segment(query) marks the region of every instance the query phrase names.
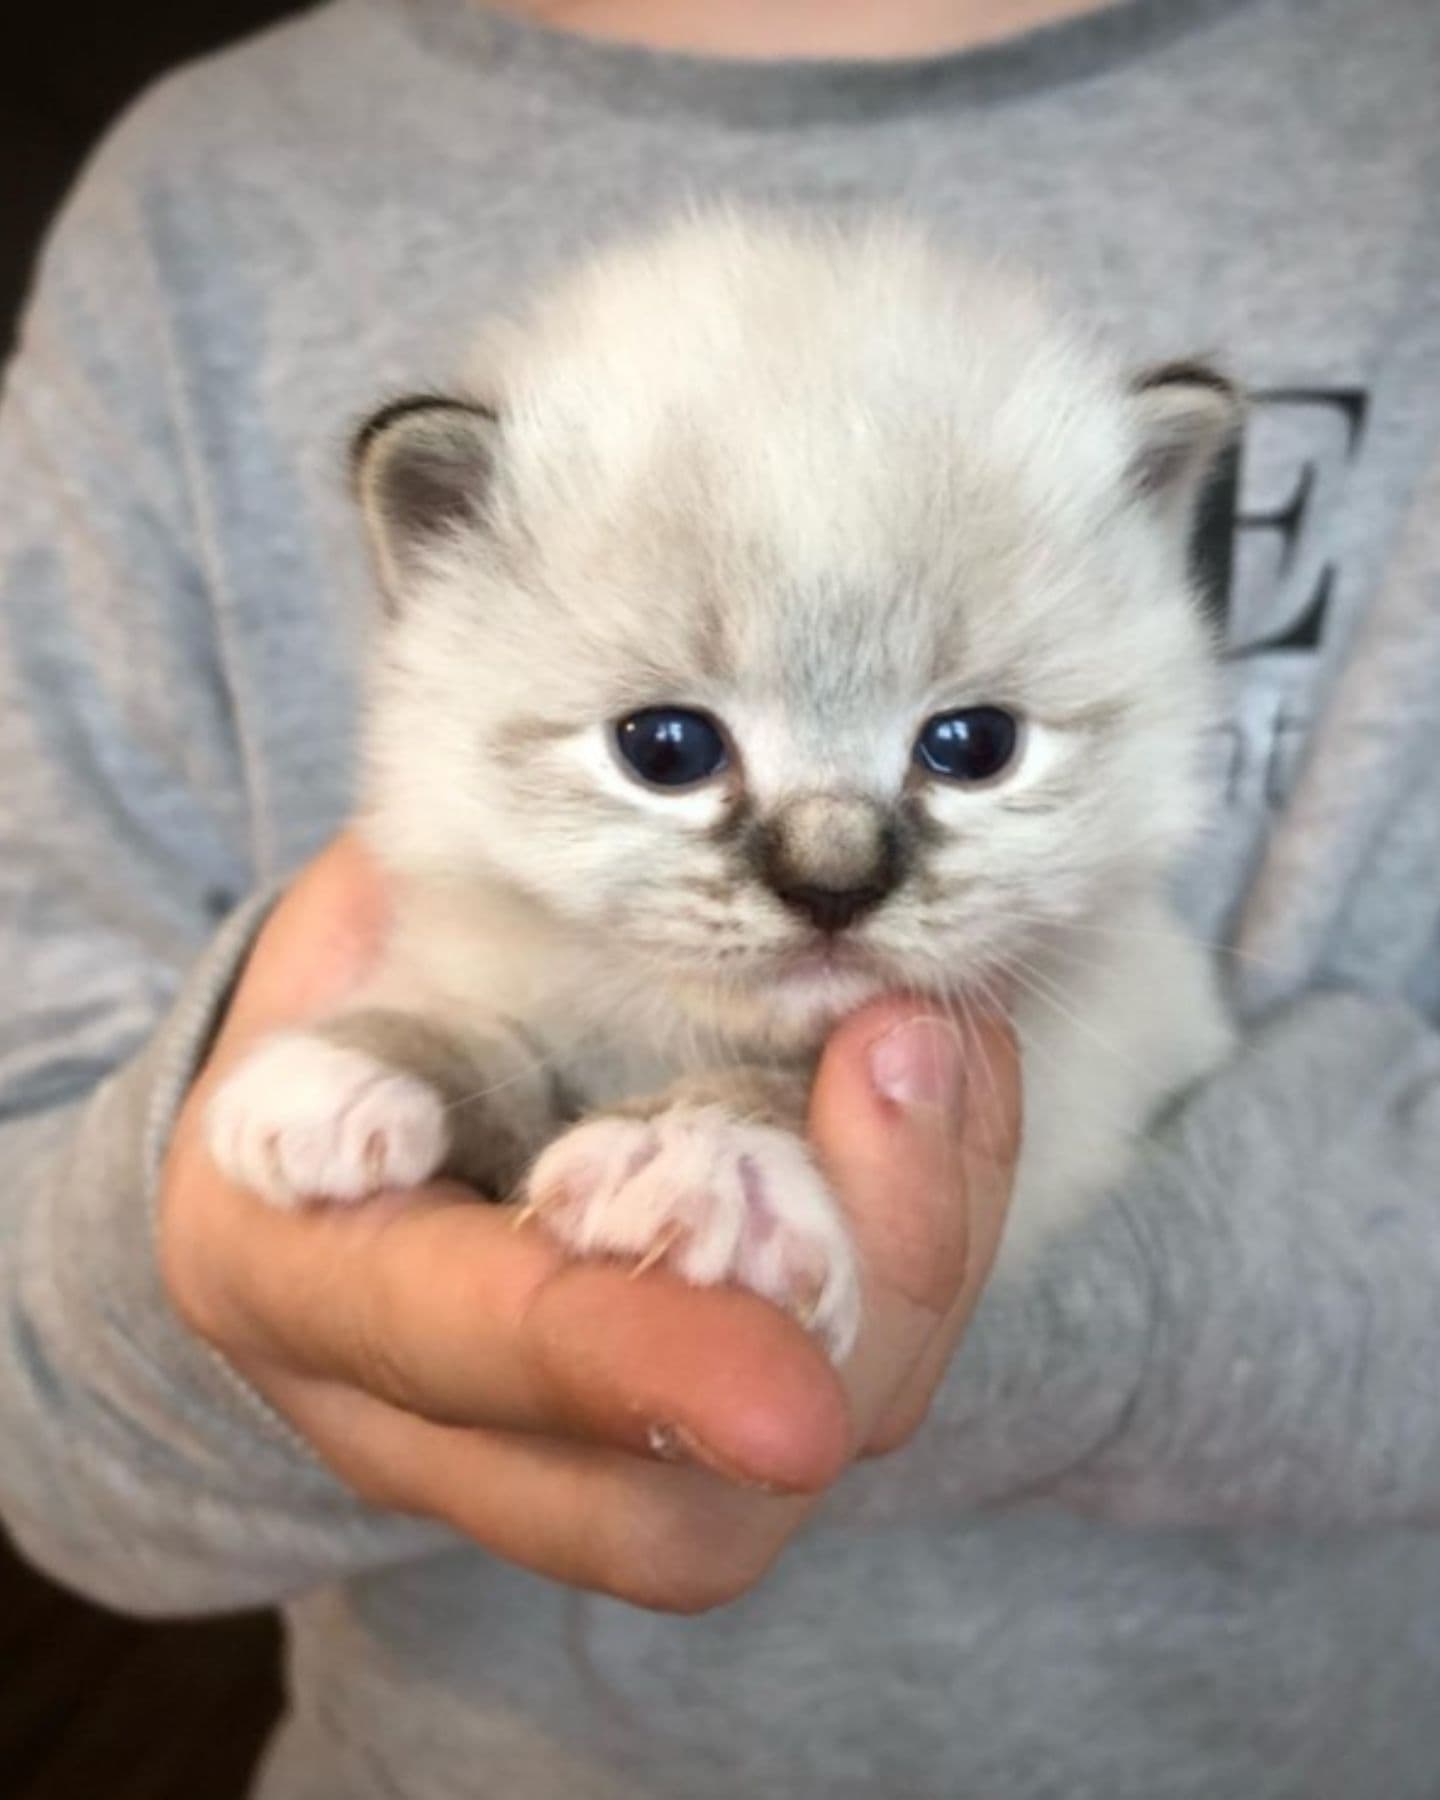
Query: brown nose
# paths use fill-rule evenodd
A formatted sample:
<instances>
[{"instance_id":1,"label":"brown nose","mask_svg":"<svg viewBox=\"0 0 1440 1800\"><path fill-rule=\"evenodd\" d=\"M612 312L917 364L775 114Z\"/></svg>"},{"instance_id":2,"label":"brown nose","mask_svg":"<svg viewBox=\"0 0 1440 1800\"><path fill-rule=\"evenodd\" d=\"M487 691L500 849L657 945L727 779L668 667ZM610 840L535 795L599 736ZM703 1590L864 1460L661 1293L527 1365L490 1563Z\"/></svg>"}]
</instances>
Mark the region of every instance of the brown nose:
<instances>
[{"instance_id":1,"label":"brown nose","mask_svg":"<svg viewBox=\"0 0 1440 1800\"><path fill-rule=\"evenodd\" d=\"M880 904L897 884L900 872L896 833L884 808L870 798L849 794L811 794L787 802L764 827L761 843L761 872L768 886L787 907L805 916L817 929L831 934L846 929L863 914Z\"/></svg>"},{"instance_id":2,"label":"brown nose","mask_svg":"<svg viewBox=\"0 0 1440 1800\"><path fill-rule=\"evenodd\" d=\"M803 883L791 886L772 884L777 895L785 905L807 917L818 930L829 934L844 930L863 914L879 904L890 890L889 886L874 883L852 888L836 889L814 884Z\"/></svg>"}]
</instances>

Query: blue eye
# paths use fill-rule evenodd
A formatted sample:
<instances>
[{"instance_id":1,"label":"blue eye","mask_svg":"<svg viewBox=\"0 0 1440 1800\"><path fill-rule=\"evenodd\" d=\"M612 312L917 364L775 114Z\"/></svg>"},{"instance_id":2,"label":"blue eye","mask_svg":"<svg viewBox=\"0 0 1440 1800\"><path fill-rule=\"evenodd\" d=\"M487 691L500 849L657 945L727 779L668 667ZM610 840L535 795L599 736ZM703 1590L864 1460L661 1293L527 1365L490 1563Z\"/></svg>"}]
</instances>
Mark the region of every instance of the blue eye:
<instances>
[{"instance_id":1,"label":"blue eye","mask_svg":"<svg viewBox=\"0 0 1440 1800\"><path fill-rule=\"evenodd\" d=\"M994 706L977 706L935 716L924 725L914 746L914 761L929 772L950 781L974 783L994 778L1011 762L1019 741L1019 725L1013 714Z\"/></svg>"},{"instance_id":2,"label":"blue eye","mask_svg":"<svg viewBox=\"0 0 1440 1800\"><path fill-rule=\"evenodd\" d=\"M725 768L729 759L724 739L715 722L703 713L681 708L660 707L643 709L619 721L615 728L616 746L623 761L640 780L650 786L671 789L687 788L708 780Z\"/></svg>"}]
</instances>

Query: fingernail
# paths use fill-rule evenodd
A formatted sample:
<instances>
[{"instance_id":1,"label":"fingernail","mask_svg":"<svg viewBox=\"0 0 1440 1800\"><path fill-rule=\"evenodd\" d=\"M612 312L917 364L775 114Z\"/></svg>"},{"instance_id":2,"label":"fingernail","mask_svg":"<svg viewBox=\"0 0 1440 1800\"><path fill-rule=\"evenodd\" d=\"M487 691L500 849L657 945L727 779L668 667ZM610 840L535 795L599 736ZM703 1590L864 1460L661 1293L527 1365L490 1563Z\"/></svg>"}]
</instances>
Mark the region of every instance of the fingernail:
<instances>
[{"instance_id":1,"label":"fingernail","mask_svg":"<svg viewBox=\"0 0 1440 1800\"><path fill-rule=\"evenodd\" d=\"M922 1107L957 1112L963 1102L965 1087L965 1054L959 1035L950 1020L922 1015L897 1026L869 1047L871 1081L881 1097L907 1110Z\"/></svg>"},{"instance_id":2,"label":"fingernail","mask_svg":"<svg viewBox=\"0 0 1440 1800\"><path fill-rule=\"evenodd\" d=\"M666 1423L656 1423L649 1426L646 1435L648 1448L657 1459L669 1463L702 1467L734 1484L760 1492L775 1493L782 1491L773 1485L743 1474L720 1458L683 1426Z\"/></svg>"}]
</instances>

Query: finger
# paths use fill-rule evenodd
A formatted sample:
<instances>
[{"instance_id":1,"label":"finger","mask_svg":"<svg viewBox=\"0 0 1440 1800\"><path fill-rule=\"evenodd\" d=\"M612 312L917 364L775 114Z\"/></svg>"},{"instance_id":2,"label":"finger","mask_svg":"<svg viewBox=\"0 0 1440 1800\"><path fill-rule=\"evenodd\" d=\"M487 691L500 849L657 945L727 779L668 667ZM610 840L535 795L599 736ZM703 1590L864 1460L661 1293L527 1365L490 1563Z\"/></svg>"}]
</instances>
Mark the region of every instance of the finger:
<instances>
[{"instance_id":1,"label":"finger","mask_svg":"<svg viewBox=\"0 0 1440 1800\"><path fill-rule=\"evenodd\" d=\"M165 1254L193 1265L172 1275L171 1290L190 1297L190 1322L232 1359L257 1359L331 1381L348 1383L430 1421L517 1429L604 1441L646 1453L681 1433L701 1460L738 1478L805 1490L831 1480L844 1459L849 1433L843 1393L823 1356L793 1322L751 1296L717 1290L697 1292L662 1276L635 1281L614 1264L572 1264L542 1231L515 1228L510 1211L477 1203L464 1189L441 1185L354 1208L282 1213L223 1181L192 1138L170 1186L207 1183L204 1209L189 1203L164 1235Z\"/></svg>"},{"instance_id":2,"label":"finger","mask_svg":"<svg viewBox=\"0 0 1440 1800\"><path fill-rule=\"evenodd\" d=\"M927 1339L916 1358L875 1414L874 1421L861 1446L860 1453L867 1457L887 1454L905 1446L924 1422L938 1386L943 1379L973 1311L973 1305L959 1301L949 1317Z\"/></svg>"},{"instance_id":3,"label":"finger","mask_svg":"<svg viewBox=\"0 0 1440 1800\"><path fill-rule=\"evenodd\" d=\"M850 1216L867 1278L867 1329L848 1375L861 1427L874 1422L905 1375L938 1333L952 1341L970 1314L999 1244L1018 1145L1020 1102L1017 1051L1008 1023L992 1013L945 1014L922 1001L886 1001L847 1020L828 1045L812 1100L810 1127L818 1154Z\"/></svg>"},{"instance_id":4,"label":"finger","mask_svg":"<svg viewBox=\"0 0 1440 1800\"><path fill-rule=\"evenodd\" d=\"M244 1044L264 1032L320 1015L358 988L378 962L390 920L389 896L383 873L361 840L348 831L338 837L301 870L269 915L250 954L227 1013L212 1062L232 1061Z\"/></svg>"},{"instance_id":5,"label":"finger","mask_svg":"<svg viewBox=\"0 0 1440 1800\"><path fill-rule=\"evenodd\" d=\"M349 1389L307 1384L283 1396L285 1408L338 1475L373 1504L440 1519L496 1555L559 1582L656 1609L693 1612L733 1599L761 1577L814 1502L750 1491L717 1480L703 1470L647 1462L617 1450L577 1445L532 1435L437 1426Z\"/></svg>"}]
</instances>

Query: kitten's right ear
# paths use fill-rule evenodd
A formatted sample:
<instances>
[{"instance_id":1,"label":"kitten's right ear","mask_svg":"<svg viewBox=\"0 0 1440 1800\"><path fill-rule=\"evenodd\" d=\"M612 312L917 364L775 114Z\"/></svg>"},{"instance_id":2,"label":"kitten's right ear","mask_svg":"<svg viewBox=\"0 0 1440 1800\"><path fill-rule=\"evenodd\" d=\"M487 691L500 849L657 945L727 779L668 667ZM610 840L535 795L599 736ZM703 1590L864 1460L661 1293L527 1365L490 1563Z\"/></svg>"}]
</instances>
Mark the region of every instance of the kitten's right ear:
<instances>
[{"instance_id":1,"label":"kitten's right ear","mask_svg":"<svg viewBox=\"0 0 1440 1800\"><path fill-rule=\"evenodd\" d=\"M493 474L499 425L497 413L478 403L437 396L418 396L394 402L373 416L354 436L351 455L352 474L387 600L394 609L428 549L460 527L481 522Z\"/></svg>"},{"instance_id":2,"label":"kitten's right ear","mask_svg":"<svg viewBox=\"0 0 1440 1800\"><path fill-rule=\"evenodd\" d=\"M1129 474L1132 491L1175 516L1188 519L1194 511L1204 487L1222 454L1237 442L1243 425L1244 403L1242 392L1234 383L1204 363L1180 360L1153 368L1135 377L1131 384L1131 405L1138 439Z\"/></svg>"}]
</instances>

